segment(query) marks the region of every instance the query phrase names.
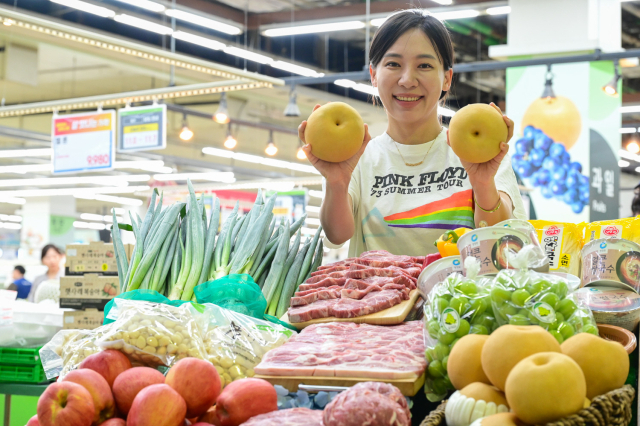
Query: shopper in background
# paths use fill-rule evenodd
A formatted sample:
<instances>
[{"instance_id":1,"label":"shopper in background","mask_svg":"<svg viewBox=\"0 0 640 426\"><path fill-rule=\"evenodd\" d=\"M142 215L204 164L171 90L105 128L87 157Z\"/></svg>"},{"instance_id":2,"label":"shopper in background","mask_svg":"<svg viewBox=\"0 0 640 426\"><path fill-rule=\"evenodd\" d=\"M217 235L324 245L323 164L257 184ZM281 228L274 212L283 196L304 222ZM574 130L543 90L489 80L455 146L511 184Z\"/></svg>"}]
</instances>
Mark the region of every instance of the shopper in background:
<instances>
[{"instance_id":1,"label":"shopper in background","mask_svg":"<svg viewBox=\"0 0 640 426\"><path fill-rule=\"evenodd\" d=\"M28 299L29 301L34 302L36 293L39 285L43 282L49 280L55 280L64 275L64 269L60 266L64 256L63 252L59 248L52 244L48 244L42 249L41 256L41 261L48 269L46 273L34 279Z\"/></svg>"},{"instance_id":2,"label":"shopper in background","mask_svg":"<svg viewBox=\"0 0 640 426\"><path fill-rule=\"evenodd\" d=\"M632 201L631 208L633 217L634 216L640 216L640 182L634 189L634 197Z\"/></svg>"},{"instance_id":3,"label":"shopper in background","mask_svg":"<svg viewBox=\"0 0 640 426\"><path fill-rule=\"evenodd\" d=\"M24 267L20 265L16 265L13 271L13 281L12 285L9 289L14 289L14 285L17 292L17 299L27 299L32 288L32 284L24 278L25 272L26 272Z\"/></svg>"}]
</instances>

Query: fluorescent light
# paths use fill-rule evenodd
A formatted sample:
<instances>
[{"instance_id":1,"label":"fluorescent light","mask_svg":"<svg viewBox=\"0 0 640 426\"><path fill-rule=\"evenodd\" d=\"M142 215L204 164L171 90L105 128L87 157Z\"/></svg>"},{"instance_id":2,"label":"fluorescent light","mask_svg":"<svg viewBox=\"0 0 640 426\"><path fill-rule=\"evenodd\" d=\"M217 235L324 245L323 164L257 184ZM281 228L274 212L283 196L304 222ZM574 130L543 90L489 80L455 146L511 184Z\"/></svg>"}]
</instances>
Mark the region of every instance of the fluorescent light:
<instances>
[{"instance_id":1,"label":"fluorescent light","mask_svg":"<svg viewBox=\"0 0 640 426\"><path fill-rule=\"evenodd\" d=\"M108 202L118 204L133 206L140 206L143 204L142 200L124 197L115 196L100 194L96 194L93 199L100 201Z\"/></svg>"},{"instance_id":2,"label":"fluorescent light","mask_svg":"<svg viewBox=\"0 0 640 426\"><path fill-rule=\"evenodd\" d=\"M173 30L169 27L162 25L146 20L129 15L125 14L115 15L114 20L118 22L129 25L145 30L153 32L164 35L172 34Z\"/></svg>"},{"instance_id":3,"label":"fluorescent light","mask_svg":"<svg viewBox=\"0 0 640 426\"><path fill-rule=\"evenodd\" d=\"M26 204L26 199L22 198L10 197L4 197L0 198L0 203L6 203L11 204L22 205Z\"/></svg>"},{"instance_id":4,"label":"fluorescent light","mask_svg":"<svg viewBox=\"0 0 640 426\"><path fill-rule=\"evenodd\" d=\"M306 211L312 213L319 213L320 211L320 207L316 206L313 206L307 205L305 208Z\"/></svg>"},{"instance_id":5,"label":"fluorescent light","mask_svg":"<svg viewBox=\"0 0 640 426\"><path fill-rule=\"evenodd\" d=\"M268 158L254 155L246 154L210 147L206 147L201 150L205 154L226 158L230 158L239 161L261 164L268 166L316 174L320 173L312 166Z\"/></svg>"},{"instance_id":6,"label":"fluorescent light","mask_svg":"<svg viewBox=\"0 0 640 426\"><path fill-rule=\"evenodd\" d=\"M127 214L127 210L122 208L114 208L112 209L118 216L118 214L120 215Z\"/></svg>"},{"instance_id":7,"label":"fluorescent light","mask_svg":"<svg viewBox=\"0 0 640 426\"><path fill-rule=\"evenodd\" d=\"M74 221L72 225L76 228L83 229L87 229L102 230L106 229L106 225L103 223L92 223L80 221Z\"/></svg>"},{"instance_id":8,"label":"fluorescent light","mask_svg":"<svg viewBox=\"0 0 640 426\"><path fill-rule=\"evenodd\" d=\"M169 173L173 170L169 167L164 167L164 162L160 160L151 160L147 161L115 161L113 166L117 169L137 169L160 173ZM32 164L9 166L0 166L0 173L17 173L22 174L32 172L51 172L51 163L45 163L43 164Z\"/></svg>"},{"instance_id":9,"label":"fluorescent light","mask_svg":"<svg viewBox=\"0 0 640 426\"><path fill-rule=\"evenodd\" d=\"M110 18L115 16L116 12L110 9L85 2L78 0L50 0L53 2L65 6L79 10L106 18Z\"/></svg>"},{"instance_id":10,"label":"fluorescent light","mask_svg":"<svg viewBox=\"0 0 640 426\"><path fill-rule=\"evenodd\" d=\"M17 222L22 222L22 217L20 216L14 215L10 215L0 214L0 220L4 221Z\"/></svg>"},{"instance_id":11,"label":"fluorescent light","mask_svg":"<svg viewBox=\"0 0 640 426\"><path fill-rule=\"evenodd\" d=\"M618 152L620 157L640 163L640 155L630 153L630 152L625 149L620 149Z\"/></svg>"},{"instance_id":12,"label":"fluorescent light","mask_svg":"<svg viewBox=\"0 0 640 426\"><path fill-rule=\"evenodd\" d=\"M295 188L296 184L291 181L277 181L273 182L267 181L261 182L249 182L245 184L241 182L233 185L233 189L265 189L274 191L279 192L286 192L290 191Z\"/></svg>"},{"instance_id":13,"label":"fluorescent light","mask_svg":"<svg viewBox=\"0 0 640 426\"><path fill-rule=\"evenodd\" d=\"M512 11L510 6L502 6L500 7L495 7L486 9L486 13L490 15L497 15L508 14Z\"/></svg>"},{"instance_id":14,"label":"fluorescent light","mask_svg":"<svg viewBox=\"0 0 640 426\"><path fill-rule=\"evenodd\" d=\"M451 0L431 0L441 5L450 5L454 2Z\"/></svg>"},{"instance_id":15,"label":"fluorescent light","mask_svg":"<svg viewBox=\"0 0 640 426\"><path fill-rule=\"evenodd\" d=\"M43 156L50 157L52 153L52 148L43 148L41 149L29 149L7 150L0 150L0 158L11 158L32 157L36 157Z\"/></svg>"},{"instance_id":16,"label":"fluorescent light","mask_svg":"<svg viewBox=\"0 0 640 426\"><path fill-rule=\"evenodd\" d=\"M375 26L378 27L382 25L388 18L379 18L375 19L372 19L370 22L371 26Z\"/></svg>"},{"instance_id":17,"label":"fluorescent light","mask_svg":"<svg viewBox=\"0 0 640 426\"><path fill-rule=\"evenodd\" d=\"M22 225L18 223L0 223L0 228L10 229L14 229L18 230L22 228Z\"/></svg>"},{"instance_id":18,"label":"fluorescent light","mask_svg":"<svg viewBox=\"0 0 640 426\"><path fill-rule=\"evenodd\" d=\"M309 77L319 77L324 76L324 73L319 73L312 69L293 64L283 61L276 61L269 64L273 67L296 74Z\"/></svg>"},{"instance_id":19,"label":"fluorescent light","mask_svg":"<svg viewBox=\"0 0 640 426\"><path fill-rule=\"evenodd\" d=\"M103 216L103 215L87 213L82 213L79 217L83 220L95 221L104 222L109 222L109 223L113 222L113 217L108 215ZM117 217L118 222L120 223L124 221L124 217Z\"/></svg>"},{"instance_id":20,"label":"fluorescent light","mask_svg":"<svg viewBox=\"0 0 640 426\"><path fill-rule=\"evenodd\" d=\"M263 64L267 64L273 62L273 59L267 56L256 53L235 47L227 46L229 47L224 48L224 52L226 53Z\"/></svg>"},{"instance_id":21,"label":"fluorescent light","mask_svg":"<svg viewBox=\"0 0 640 426\"><path fill-rule=\"evenodd\" d=\"M113 221L113 217L109 215L105 215L104 217L104 221L110 223L114 222ZM124 217L119 217L117 216L116 218L118 222L118 223L122 223L125 221Z\"/></svg>"},{"instance_id":22,"label":"fluorescent light","mask_svg":"<svg viewBox=\"0 0 640 426\"><path fill-rule=\"evenodd\" d=\"M358 21L347 21L343 22L339 22L322 24L296 26L290 27L266 29L263 33L263 35L270 37L286 36L304 34L330 32L347 30L360 29L365 27L364 22Z\"/></svg>"},{"instance_id":23,"label":"fluorescent light","mask_svg":"<svg viewBox=\"0 0 640 426\"><path fill-rule=\"evenodd\" d=\"M186 22L204 27L228 34L233 35L238 35L242 33L241 29L237 27L211 19L200 16L186 11L174 9L169 9L165 11L166 15Z\"/></svg>"},{"instance_id":24,"label":"fluorescent light","mask_svg":"<svg viewBox=\"0 0 640 426\"><path fill-rule=\"evenodd\" d=\"M171 174L157 174L153 176L154 179L160 181L185 181L189 179L192 180L201 180L219 182L228 183L232 183L236 181L233 172L214 172L210 173L193 173Z\"/></svg>"},{"instance_id":25,"label":"fluorescent light","mask_svg":"<svg viewBox=\"0 0 640 426\"><path fill-rule=\"evenodd\" d=\"M301 227L301 234L306 235L315 235L317 231L317 229L310 228L306 227ZM322 231L320 236L324 236L324 231Z\"/></svg>"},{"instance_id":26,"label":"fluorescent light","mask_svg":"<svg viewBox=\"0 0 640 426\"><path fill-rule=\"evenodd\" d=\"M182 31L177 31L173 33L173 37L177 39L195 44L201 46L216 50L220 50L225 49L226 45L220 42L211 39L186 32Z\"/></svg>"},{"instance_id":27,"label":"fluorescent light","mask_svg":"<svg viewBox=\"0 0 640 426\"><path fill-rule=\"evenodd\" d=\"M65 188L45 189L23 190L18 190L0 191L0 199L8 197L37 197L50 196L71 195L80 198L87 197L102 193L111 194L131 193L148 190L149 186L143 186L111 187L79 188Z\"/></svg>"},{"instance_id":28,"label":"fluorescent light","mask_svg":"<svg viewBox=\"0 0 640 426\"><path fill-rule=\"evenodd\" d=\"M306 218L305 221L306 224L319 226L321 225L320 220L321 219L315 218Z\"/></svg>"},{"instance_id":29,"label":"fluorescent light","mask_svg":"<svg viewBox=\"0 0 640 426\"><path fill-rule=\"evenodd\" d=\"M115 186L128 186L128 182L147 182L152 177L148 175L109 175L107 176L94 176L72 177L59 177L45 178L23 179L14 179L0 180L0 187L29 186L71 185L82 184L95 184L102 185L107 184Z\"/></svg>"},{"instance_id":30,"label":"fluorescent light","mask_svg":"<svg viewBox=\"0 0 640 426\"><path fill-rule=\"evenodd\" d=\"M146 0L116 0L129 5L141 8L155 12L162 12L167 8L163 5L152 1Z\"/></svg>"},{"instance_id":31,"label":"fluorescent light","mask_svg":"<svg viewBox=\"0 0 640 426\"><path fill-rule=\"evenodd\" d=\"M323 191L313 190L309 190L308 192L309 196L323 199L324 197L324 195Z\"/></svg>"},{"instance_id":32,"label":"fluorescent light","mask_svg":"<svg viewBox=\"0 0 640 426\"><path fill-rule=\"evenodd\" d=\"M448 108L440 106L438 106L438 114L444 116L449 117L453 117L453 116L455 113L456 112Z\"/></svg>"},{"instance_id":33,"label":"fluorescent light","mask_svg":"<svg viewBox=\"0 0 640 426\"><path fill-rule=\"evenodd\" d=\"M457 11L444 12L438 13L434 13L433 16L441 20L450 20L476 17L480 15L480 12L476 10L459 10Z\"/></svg>"},{"instance_id":34,"label":"fluorescent light","mask_svg":"<svg viewBox=\"0 0 640 426\"><path fill-rule=\"evenodd\" d=\"M634 58L623 58L619 59L619 63L620 67L626 68L629 67L636 67L640 65L640 58L636 57Z\"/></svg>"},{"instance_id":35,"label":"fluorescent light","mask_svg":"<svg viewBox=\"0 0 640 426\"><path fill-rule=\"evenodd\" d=\"M622 168L624 168L630 166L630 162L625 160L619 160L618 162L618 166Z\"/></svg>"},{"instance_id":36,"label":"fluorescent light","mask_svg":"<svg viewBox=\"0 0 640 426\"><path fill-rule=\"evenodd\" d=\"M637 129L634 127L622 127L624 128L620 128L620 133L623 134L628 134L635 133Z\"/></svg>"},{"instance_id":37,"label":"fluorescent light","mask_svg":"<svg viewBox=\"0 0 640 426\"><path fill-rule=\"evenodd\" d=\"M640 105L634 105L630 106L623 106L619 108L620 113L640 113Z\"/></svg>"}]
</instances>

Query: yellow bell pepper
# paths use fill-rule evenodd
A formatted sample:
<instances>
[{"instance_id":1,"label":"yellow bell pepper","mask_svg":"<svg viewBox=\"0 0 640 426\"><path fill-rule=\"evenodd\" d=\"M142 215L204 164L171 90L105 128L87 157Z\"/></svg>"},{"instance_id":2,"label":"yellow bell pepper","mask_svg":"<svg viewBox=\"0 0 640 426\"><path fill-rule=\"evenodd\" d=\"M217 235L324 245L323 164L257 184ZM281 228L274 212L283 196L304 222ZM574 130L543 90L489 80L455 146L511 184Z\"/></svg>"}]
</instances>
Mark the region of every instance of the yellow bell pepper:
<instances>
[{"instance_id":1,"label":"yellow bell pepper","mask_svg":"<svg viewBox=\"0 0 640 426\"><path fill-rule=\"evenodd\" d=\"M460 255L459 251L457 247L457 242L459 237L463 235L471 229L468 228L458 228L451 231L447 231L434 242L434 244L437 248L441 256L444 257Z\"/></svg>"}]
</instances>

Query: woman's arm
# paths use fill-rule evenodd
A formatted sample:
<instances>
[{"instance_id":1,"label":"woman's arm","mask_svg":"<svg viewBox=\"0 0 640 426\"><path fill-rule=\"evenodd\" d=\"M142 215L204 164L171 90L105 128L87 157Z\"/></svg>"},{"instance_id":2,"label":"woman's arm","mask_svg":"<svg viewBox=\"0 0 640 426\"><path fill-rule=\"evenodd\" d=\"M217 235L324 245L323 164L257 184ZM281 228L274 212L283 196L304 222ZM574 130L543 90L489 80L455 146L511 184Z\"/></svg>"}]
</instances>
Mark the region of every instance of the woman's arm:
<instances>
[{"instance_id":1,"label":"woman's arm","mask_svg":"<svg viewBox=\"0 0 640 426\"><path fill-rule=\"evenodd\" d=\"M481 222L485 222L489 227L504 220L513 218L513 204L511 198L507 193L497 190L494 183L489 187L485 187L478 191L474 189L475 202L476 202L474 217L476 226L480 226ZM496 211L492 213L485 212L482 209L491 211L501 202L500 208Z\"/></svg>"}]
</instances>

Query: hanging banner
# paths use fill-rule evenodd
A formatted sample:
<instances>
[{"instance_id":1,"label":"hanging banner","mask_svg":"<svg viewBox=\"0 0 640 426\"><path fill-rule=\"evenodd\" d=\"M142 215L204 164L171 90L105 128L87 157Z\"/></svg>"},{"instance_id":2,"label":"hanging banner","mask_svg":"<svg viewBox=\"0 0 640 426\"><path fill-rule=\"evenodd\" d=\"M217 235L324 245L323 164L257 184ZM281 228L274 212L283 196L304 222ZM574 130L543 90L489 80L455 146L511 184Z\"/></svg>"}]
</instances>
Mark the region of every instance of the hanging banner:
<instances>
[{"instance_id":1,"label":"hanging banner","mask_svg":"<svg viewBox=\"0 0 640 426\"><path fill-rule=\"evenodd\" d=\"M165 104L157 105L137 107L131 107L118 110L118 152L125 152L149 150L157 150L166 148L166 126L167 108Z\"/></svg>"},{"instance_id":2,"label":"hanging banner","mask_svg":"<svg viewBox=\"0 0 640 426\"><path fill-rule=\"evenodd\" d=\"M114 168L115 128L115 110L106 110L89 113L83 113L60 116L54 115L52 123L52 172L56 174L74 172L88 172L102 170L110 170Z\"/></svg>"}]
</instances>

